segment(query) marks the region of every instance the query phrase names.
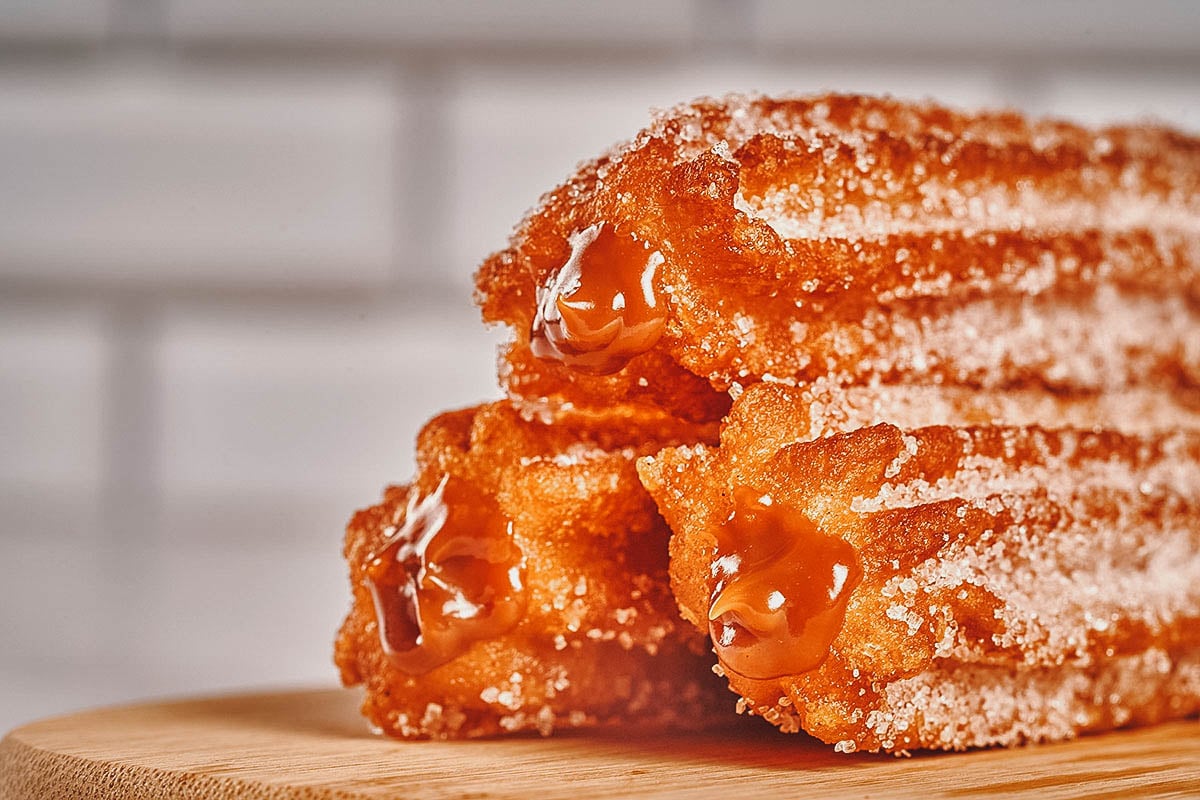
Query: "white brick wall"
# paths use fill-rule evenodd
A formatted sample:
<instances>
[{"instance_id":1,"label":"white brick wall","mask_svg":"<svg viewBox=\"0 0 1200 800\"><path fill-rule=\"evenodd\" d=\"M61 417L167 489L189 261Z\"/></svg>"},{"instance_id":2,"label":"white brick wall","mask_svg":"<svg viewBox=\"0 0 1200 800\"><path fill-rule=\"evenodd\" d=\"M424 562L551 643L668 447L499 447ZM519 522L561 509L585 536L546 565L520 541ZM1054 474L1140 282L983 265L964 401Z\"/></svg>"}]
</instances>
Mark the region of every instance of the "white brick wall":
<instances>
[{"instance_id":1,"label":"white brick wall","mask_svg":"<svg viewBox=\"0 0 1200 800\"><path fill-rule=\"evenodd\" d=\"M403 298L334 302L298 308L279 308L242 302L229 306L172 306L166 310L155 355L162 430L157 457L165 489L235 496L258 492L307 495L332 492L344 497L373 492L383 480L400 478L411 472L415 426L441 409L467 405L498 394L494 377L496 338L483 327L467 296L430 305Z\"/></svg>"},{"instance_id":2,"label":"white brick wall","mask_svg":"<svg viewBox=\"0 0 1200 800\"><path fill-rule=\"evenodd\" d=\"M73 302L60 305L33 298L0 296L0 416L0 441L4 442L0 470L0 485L50 491L66 487L73 491L96 490L101 482L105 390L107 318L95 303Z\"/></svg>"},{"instance_id":3,"label":"white brick wall","mask_svg":"<svg viewBox=\"0 0 1200 800\"><path fill-rule=\"evenodd\" d=\"M1090 52L1174 52L1194 55L1200 35L1200 17L1192 0L1155 0L1134 4L1121 0L1009 0L1003 4L982 0L907 0L903 3L846 2L842 3L798 3L787 0L757 0L751 13L757 39L767 44L788 47L816 47L826 52L846 48L928 58L950 50L976 55L990 51L1053 60L1062 56Z\"/></svg>"},{"instance_id":4,"label":"white brick wall","mask_svg":"<svg viewBox=\"0 0 1200 800\"><path fill-rule=\"evenodd\" d=\"M342 524L354 508L373 502L384 484L408 477L416 429L432 413L493 397L496 332L483 331L469 302L470 274L542 193L584 159L637 130L650 107L729 90L889 92L970 106L1005 104L1093 121L1150 114L1200 130L1200 16L1191 2L951 2L807 4L710 0L479 3L352 0L332 6L312 0L0 1L0 730L32 717L125 698L247 685L333 681L328 648L348 597L339 555Z\"/></svg>"},{"instance_id":5,"label":"white brick wall","mask_svg":"<svg viewBox=\"0 0 1200 800\"><path fill-rule=\"evenodd\" d=\"M1035 101L1030 104L1034 111L1099 124L1121 121L1153 120L1173 124L1195 132L1200 130L1200 84L1196 64L1181 63L1153 69L1123 70L1117 67L1091 67L1067 66L1047 76ZM1196 15L1200 18L1200 5ZM1195 41L1200 42L1200 33Z\"/></svg>"},{"instance_id":6,"label":"white brick wall","mask_svg":"<svg viewBox=\"0 0 1200 800\"><path fill-rule=\"evenodd\" d=\"M63 44L91 43L101 39L108 33L111 10L108 0L4 0L0 12L0 41L15 43L45 42Z\"/></svg>"},{"instance_id":7,"label":"white brick wall","mask_svg":"<svg viewBox=\"0 0 1200 800\"><path fill-rule=\"evenodd\" d=\"M106 343L107 318L95 304L85 302L49 303L31 297L7 297L0 293L0 616L0 676L16 662L33 671L60 662L83 663L103 652L106 610L94 601L105 591L105 576L95 568L107 543L101 523L100 499L104 480L106 377L109 355ZM7 713L7 683L0 679L0 718Z\"/></svg>"},{"instance_id":8,"label":"white brick wall","mask_svg":"<svg viewBox=\"0 0 1200 800\"><path fill-rule=\"evenodd\" d=\"M195 685L200 691L249 683L314 684L330 682L333 637L349 605L345 571L336 559L330 559L328 544L337 529L321 531L293 530L289 542L272 535L259 542L258 528L244 528L239 541L231 545L201 540L190 546L165 546L157 555L154 574L145 584L154 600L136 612L142 634L134 651L139 660L131 666L149 686L146 691L170 692Z\"/></svg>"},{"instance_id":9,"label":"white brick wall","mask_svg":"<svg viewBox=\"0 0 1200 800\"><path fill-rule=\"evenodd\" d=\"M391 278L395 256L394 218L400 109L389 68L187 64L136 59L95 64L32 64L0 72L0 232L0 272L7 276L44 280L206 284L250 286L380 284Z\"/></svg>"},{"instance_id":10,"label":"white brick wall","mask_svg":"<svg viewBox=\"0 0 1200 800\"><path fill-rule=\"evenodd\" d=\"M537 44L558 47L577 44L671 46L687 42L693 30L690 0L663 0L659 2L620 0L598 3L587 0L526 0L516 3L493 3L470 0L442 0L422 3L409 0L355 0L339 3L336 10L321 0L261 0L252 4L235 0L166 0L170 31L178 39L188 41L316 42L354 46L367 43L419 47L477 45L499 47Z\"/></svg>"}]
</instances>

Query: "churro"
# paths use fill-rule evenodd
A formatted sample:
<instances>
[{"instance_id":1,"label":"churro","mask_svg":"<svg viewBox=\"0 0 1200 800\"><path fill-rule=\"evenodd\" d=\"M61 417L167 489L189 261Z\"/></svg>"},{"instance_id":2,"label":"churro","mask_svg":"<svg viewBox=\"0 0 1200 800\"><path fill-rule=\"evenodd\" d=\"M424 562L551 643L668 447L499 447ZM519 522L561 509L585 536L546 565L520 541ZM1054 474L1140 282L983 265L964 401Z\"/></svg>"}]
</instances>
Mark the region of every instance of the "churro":
<instances>
[{"instance_id":1,"label":"churro","mask_svg":"<svg viewBox=\"0 0 1200 800\"><path fill-rule=\"evenodd\" d=\"M789 100L737 96L678 106L547 194L518 228L508 248L487 259L476 279L485 319L509 324L514 334L501 368L509 393L529 412L552 418L615 413L630 405L692 420L721 418L728 393L761 380L932 383L1098 392L1138 384L1196 388L1200 377L1200 143L1168 129L1149 127L1084 128L1063 122L1032 122L1015 113L962 114L933 104L833 95Z\"/></svg>"},{"instance_id":2,"label":"churro","mask_svg":"<svg viewBox=\"0 0 1200 800\"><path fill-rule=\"evenodd\" d=\"M1159 403L1156 417L1134 422L1142 433L1122 433L1110 428L951 424L903 429L885 422L809 440L814 416L801 391L760 385L736 402L719 447L674 447L640 461L641 475L675 533L672 546L672 583L685 617L710 634L722 669L745 709L791 732L802 729L844 750L952 749L1068 738L1084 732L1183 716L1200 710L1200 428L1185 408ZM1121 409L1068 408L1078 421L1113 423L1105 415ZM983 398L961 413L934 407L935 416L968 417L990 402ZM897 415L917 420L932 413L913 405ZM1155 422L1191 424L1154 434Z\"/></svg>"},{"instance_id":3,"label":"churro","mask_svg":"<svg viewBox=\"0 0 1200 800\"><path fill-rule=\"evenodd\" d=\"M418 446L419 472L411 485L388 488L382 503L356 513L347 529L345 550L355 600L338 638L335 654L345 685L366 684L363 712L382 732L408 738L451 738L610 725L692 727L708 722L715 690L703 636L679 619L667 581L667 529L635 475L634 459L661 445L638 429L593 432L593 437L520 419L506 403L439 415L422 430Z\"/></svg>"}]
</instances>

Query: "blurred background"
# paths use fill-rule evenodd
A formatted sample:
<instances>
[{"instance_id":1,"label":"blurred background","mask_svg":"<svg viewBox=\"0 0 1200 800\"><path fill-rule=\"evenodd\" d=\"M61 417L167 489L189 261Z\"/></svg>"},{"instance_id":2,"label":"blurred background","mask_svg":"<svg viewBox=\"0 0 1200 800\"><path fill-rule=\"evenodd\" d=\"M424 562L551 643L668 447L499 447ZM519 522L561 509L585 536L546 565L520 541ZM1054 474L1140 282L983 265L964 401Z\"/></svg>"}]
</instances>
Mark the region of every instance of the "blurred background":
<instances>
[{"instance_id":1,"label":"blurred background","mask_svg":"<svg viewBox=\"0 0 1200 800\"><path fill-rule=\"evenodd\" d=\"M471 272L534 201L582 160L644 125L650 107L729 90L886 92L971 106L1000 104L1091 121L1152 117L1200 129L1200 3L909 0L903 3L676 0L470 2L466 0L0 0L0 732L29 719L98 703L242 687L334 683L330 644L349 600L339 541L348 514L410 474L415 431L434 412L496 396L493 351L503 332L484 330L470 302Z\"/></svg>"}]
</instances>

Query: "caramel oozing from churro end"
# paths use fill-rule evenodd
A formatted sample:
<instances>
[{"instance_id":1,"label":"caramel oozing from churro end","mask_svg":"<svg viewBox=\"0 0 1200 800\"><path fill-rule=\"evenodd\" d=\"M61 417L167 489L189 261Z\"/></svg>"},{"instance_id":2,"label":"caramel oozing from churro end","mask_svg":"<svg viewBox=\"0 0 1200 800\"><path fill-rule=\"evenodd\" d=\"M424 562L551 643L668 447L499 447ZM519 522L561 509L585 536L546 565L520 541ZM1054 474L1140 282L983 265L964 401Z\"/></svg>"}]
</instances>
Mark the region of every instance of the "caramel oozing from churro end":
<instances>
[{"instance_id":1,"label":"caramel oozing from churro end","mask_svg":"<svg viewBox=\"0 0 1200 800\"><path fill-rule=\"evenodd\" d=\"M735 512L718 532L712 568L713 581L709 613L710 633L719 659L725 668L751 679L770 679L807 672L822 665L843 624L849 596L862 579L862 570L854 547L840 538L824 533L807 517L795 509L776 503L770 495L742 486L734 488Z\"/></svg>"},{"instance_id":2,"label":"caramel oozing from churro end","mask_svg":"<svg viewBox=\"0 0 1200 800\"><path fill-rule=\"evenodd\" d=\"M537 292L538 308L531 330L531 349L538 358L559 361L580 372L601 375L619 371L634 357L651 349L662 335L667 314L658 283L658 272L664 260L661 253L633 234L620 232L610 223L598 223L571 235L572 252L568 260Z\"/></svg>"},{"instance_id":3,"label":"caramel oozing from churro end","mask_svg":"<svg viewBox=\"0 0 1200 800\"><path fill-rule=\"evenodd\" d=\"M418 676L454 659L474 642L499 637L521 620L526 607L522 552L513 541L509 524L494 501L463 481L446 476L435 491L418 502L414 494L403 521L367 559L366 583L373 599L381 644L390 662L400 671Z\"/></svg>"}]
</instances>

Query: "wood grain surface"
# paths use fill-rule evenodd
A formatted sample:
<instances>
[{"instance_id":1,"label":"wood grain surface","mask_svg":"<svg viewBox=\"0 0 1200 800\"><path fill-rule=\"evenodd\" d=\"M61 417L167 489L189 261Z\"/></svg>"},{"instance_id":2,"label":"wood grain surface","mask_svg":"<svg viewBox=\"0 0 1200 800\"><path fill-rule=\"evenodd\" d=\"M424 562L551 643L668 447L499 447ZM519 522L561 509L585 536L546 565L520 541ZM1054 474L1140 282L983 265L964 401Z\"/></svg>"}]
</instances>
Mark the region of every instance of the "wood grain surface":
<instances>
[{"instance_id":1,"label":"wood grain surface","mask_svg":"<svg viewBox=\"0 0 1200 800\"><path fill-rule=\"evenodd\" d=\"M801 736L785 736L765 727L740 727L734 732L679 736L609 732L468 742L399 742L372 736L357 713L358 694L342 689L244 695L138 705L91 711L33 723L14 730L0 744L0 796L1 800L130 799L188 798L192 800L403 797L418 800L612 798L804 797L939 798L1034 796L1043 798L1200 797L1200 723L1194 720L1091 737L1065 744L953 754L922 754L909 758L834 753L830 747Z\"/></svg>"}]
</instances>

